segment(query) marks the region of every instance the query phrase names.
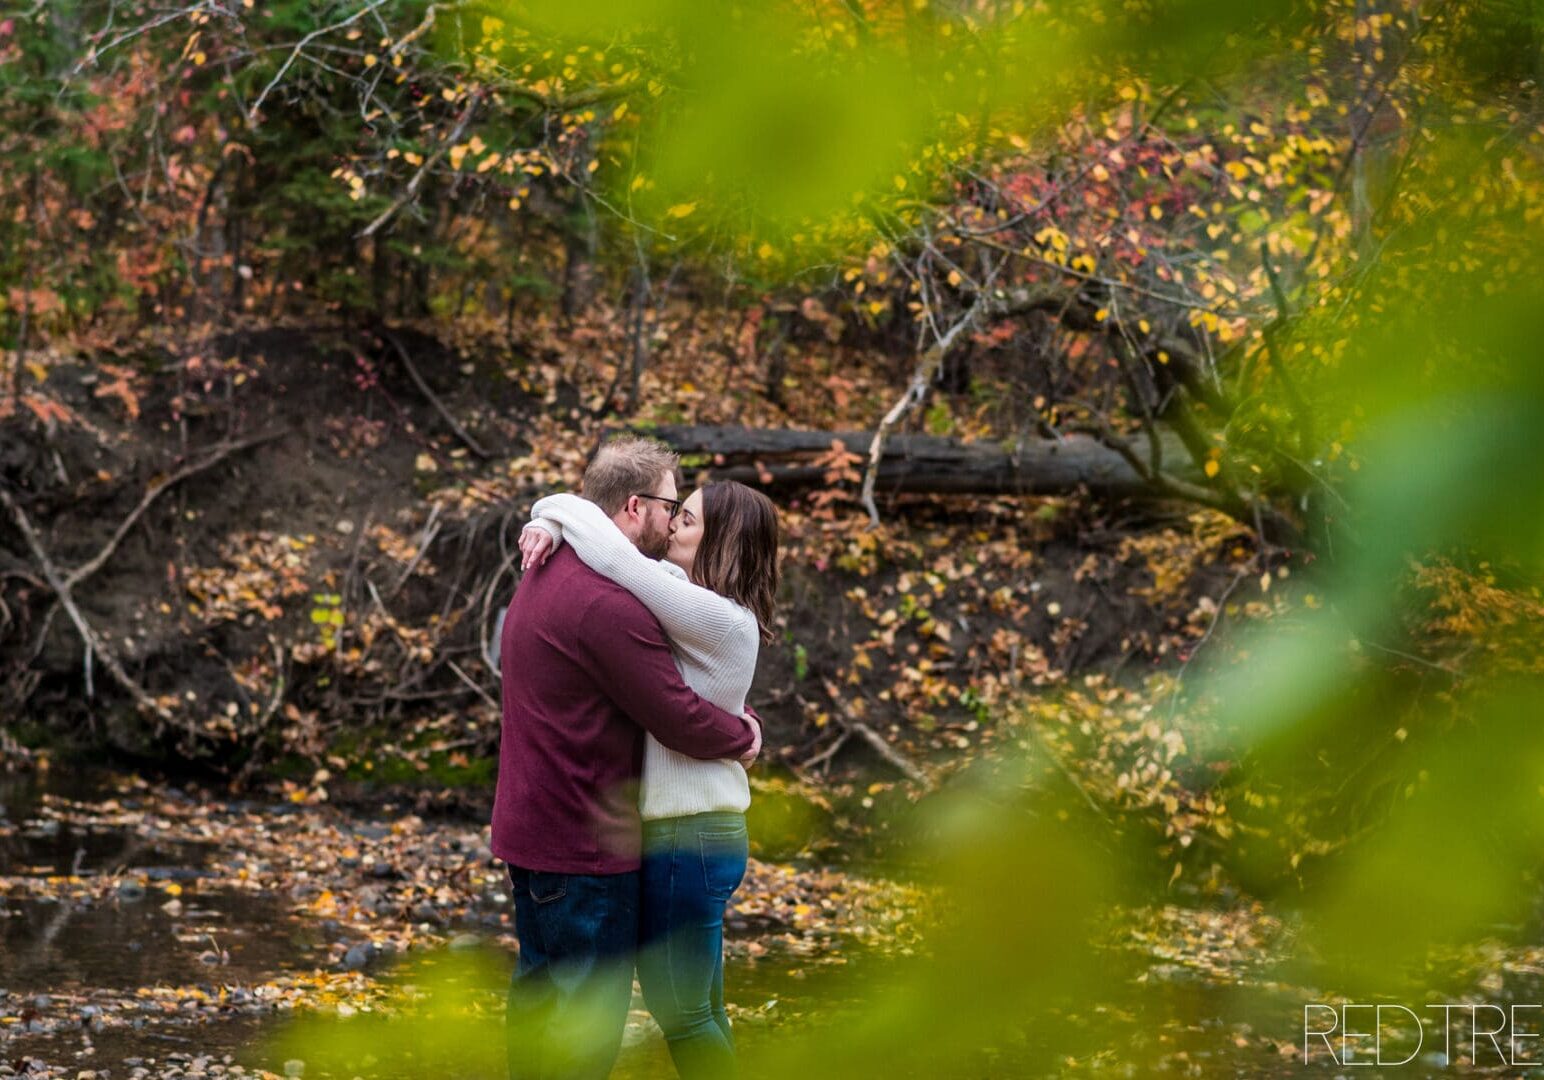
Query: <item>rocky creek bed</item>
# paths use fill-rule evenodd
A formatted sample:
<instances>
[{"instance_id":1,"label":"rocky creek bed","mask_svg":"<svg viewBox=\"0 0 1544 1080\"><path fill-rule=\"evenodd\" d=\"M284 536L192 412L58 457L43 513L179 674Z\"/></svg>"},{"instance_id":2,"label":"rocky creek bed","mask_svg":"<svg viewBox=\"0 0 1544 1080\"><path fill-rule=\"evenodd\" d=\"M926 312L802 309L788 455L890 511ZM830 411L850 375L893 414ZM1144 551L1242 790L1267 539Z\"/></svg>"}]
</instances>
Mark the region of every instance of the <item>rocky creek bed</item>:
<instances>
[{"instance_id":1,"label":"rocky creek bed","mask_svg":"<svg viewBox=\"0 0 1544 1080\"><path fill-rule=\"evenodd\" d=\"M386 806L375 816L352 815L297 791L289 802L244 801L119 775L55 770L0 779L0 1075L198 1076L285 1073L286 1061L272 1059L268 1038L286 1017L317 1013L347 1016L390 1007L392 970L438 950L493 952L513 967L515 946L503 869L487 848L486 829L467 821L433 821ZM791 1007L789 993L812 967L845 963L854 953L908 950L907 918L917 890L820 869L757 861L730 917L731 1011L748 1027ZM636 1003L628 1044L647 1042L650 1021Z\"/></svg>"},{"instance_id":2,"label":"rocky creek bed","mask_svg":"<svg viewBox=\"0 0 1544 1080\"><path fill-rule=\"evenodd\" d=\"M293 789L287 799L246 800L123 774L53 768L0 776L0 1075L69 1078L353 1076L389 1079L446 1074L406 1055L364 1053L357 1068L331 1072L288 1034L310 1023L341 1019L390 1024L409 1016L414 989L402 980L477 957L492 977L478 988L476 1009L485 1023L500 1010L499 983L514 966L516 948L502 867L486 848L486 829L473 819L429 819L387 803L368 813L331 806L315 789ZM1293 965L1291 923L1254 903L1204 909L1171 904L1118 912L1108 955L1116 998L1073 1004L981 1053L980 1075L1010 1077L1074 1074L1277 1077L1343 1071L1301 1061L1301 1005L1337 998ZM877 1000L894 965L922 947L918 931L935 901L921 888L874 875L806 864L755 860L729 915L728 1005L747 1061L779 1042L813 1030L838 1031ZM1544 953L1526 928L1455 954L1432 971L1445 1000L1544 1001ZM674 1075L657 1030L636 997L616 1075L624 1079ZM1404 1072L1413 1075L1490 1075L1496 1069L1425 1053ZM1056 1041L1072 1030L1083 1032L1082 1053L1061 1054Z\"/></svg>"}]
</instances>

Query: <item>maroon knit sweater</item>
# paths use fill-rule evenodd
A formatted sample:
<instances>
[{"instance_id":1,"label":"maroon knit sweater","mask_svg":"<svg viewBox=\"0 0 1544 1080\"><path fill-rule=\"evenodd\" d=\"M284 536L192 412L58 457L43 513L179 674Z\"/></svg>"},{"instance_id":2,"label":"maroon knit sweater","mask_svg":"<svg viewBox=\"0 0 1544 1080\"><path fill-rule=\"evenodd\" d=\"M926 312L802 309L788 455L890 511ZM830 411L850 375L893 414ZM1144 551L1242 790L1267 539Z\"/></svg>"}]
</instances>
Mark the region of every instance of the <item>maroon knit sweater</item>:
<instances>
[{"instance_id":1,"label":"maroon knit sweater","mask_svg":"<svg viewBox=\"0 0 1544 1080\"><path fill-rule=\"evenodd\" d=\"M569 546L563 546L542 567L526 572L507 613L500 645L503 701L499 771L492 821L492 852L506 862L529 870L581 874L618 874L638 868L641 826L637 806L645 729L667 747L701 759L737 758L751 749L755 735L747 722L704 701L682 681L658 621L631 593L585 566Z\"/></svg>"}]
</instances>

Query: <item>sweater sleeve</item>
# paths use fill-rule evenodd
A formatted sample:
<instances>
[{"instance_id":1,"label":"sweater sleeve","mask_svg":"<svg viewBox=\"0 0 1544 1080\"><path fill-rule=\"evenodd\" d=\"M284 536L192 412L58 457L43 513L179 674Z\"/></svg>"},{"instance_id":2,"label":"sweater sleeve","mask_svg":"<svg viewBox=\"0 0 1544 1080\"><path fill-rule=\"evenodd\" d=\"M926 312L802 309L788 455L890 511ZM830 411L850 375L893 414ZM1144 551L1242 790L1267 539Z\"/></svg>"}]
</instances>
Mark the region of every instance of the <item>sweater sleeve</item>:
<instances>
[{"instance_id":1,"label":"sweater sleeve","mask_svg":"<svg viewBox=\"0 0 1544 1080\"><path fill-rule=\"evenodd\" d=\"M746 611L727 597L676 576L675 568L650 559L639 552L597 505L572 494L557 494L538 501L533 508L533 520L558 524L562 535L585 565L625 587L656 616L670 639L684 649L711 654L746 617Z\"/></svg>"},{"instance_id":2,"label":"sweater sleeve","mask_svg":"<svg viewBox=\"0 0 1544 1080\"><path fill-rule=\"evenodd\" d=\"M593 603L581 618L581 639L589 668L597 685L616 706L668 748L688 756L706 760L742 757L760 740L754 723L718 708L686 686L657 622L631 598L620 593Z\"/></svg>"}]
</instances>

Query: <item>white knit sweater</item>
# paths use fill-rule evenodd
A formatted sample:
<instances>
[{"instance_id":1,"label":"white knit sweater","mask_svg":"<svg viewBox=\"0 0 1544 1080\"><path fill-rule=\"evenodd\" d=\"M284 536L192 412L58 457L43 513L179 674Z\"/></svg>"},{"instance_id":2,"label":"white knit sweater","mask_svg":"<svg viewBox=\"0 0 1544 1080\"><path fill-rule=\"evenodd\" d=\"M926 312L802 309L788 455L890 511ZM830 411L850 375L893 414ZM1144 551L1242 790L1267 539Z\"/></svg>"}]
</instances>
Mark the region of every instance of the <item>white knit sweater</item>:
<instances>
[{"instance_id":1,"label":"white knit sweater","mask_svg":"<svg viewBox=\"0 0 1544 1080\"><path fill-rule=\"evenodd\" d=\"M639 552L598 505L571 494L559 494L540 499L532 509L532 524L550 533L556 546L567 540L584 564L628 589L657 617L672 645L674 657L685 682L701 697L729 713L742 714L759 655L759 627L752 611L722 595L688 581L685 572L667 561L653 561ZM697 760L669 749L647 735L641 786L640 812L644 821L714 811L745 811L751 798L745 769L735 760Z\"/></svg>"}]
</instances>

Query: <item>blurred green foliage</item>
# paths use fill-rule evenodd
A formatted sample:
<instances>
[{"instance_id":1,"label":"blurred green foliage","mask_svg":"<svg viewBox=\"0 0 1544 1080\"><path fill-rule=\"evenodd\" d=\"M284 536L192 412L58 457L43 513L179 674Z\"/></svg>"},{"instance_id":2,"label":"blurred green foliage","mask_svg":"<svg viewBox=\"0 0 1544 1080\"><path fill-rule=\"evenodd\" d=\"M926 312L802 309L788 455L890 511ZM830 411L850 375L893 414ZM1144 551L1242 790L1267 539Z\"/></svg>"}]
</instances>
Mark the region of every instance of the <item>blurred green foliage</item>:
<instances>
[{"instance_id":1,"label":"blurred green foliage","mask_svg":"<svg viewBox=\"0 0 1544 1080\"><path fill-rule=\"evenodd\" d=\"M1544 210L1539 95L1541 12L1535 2L1453 2L1360 61L1376 69L1421 45L1409 93L1339 146L1341 161L1296 175L1306 191L1354 189L1366 197L1322 301L1286 272L1270 352L1251 354L1255 373L1292 357L1291 377L1250 382L1236 353L1220 376L1252 387L1252 409L1306 415L1337 456L1314 457L1307 491L1331 508L1303 574L1323 602L1256 629L1235 668L1188 676L1206 757L1233 765L1212 782L1240 828L1210 850L1230 882L1302 920L1295 954L1316 986L1414 1001L1426 990L1429 950L1527 920L1537 903L1544 746L1537 719L1544 683L1536 621L1484 622L1508 597L1535 598L1544 575L1544 364ZM260 225L270 277L301 276L328 301L367 304L359 235L437 149L485 162L555 116L564 149L477 188L492 207L544 195L565 242L584 230L551 173L593 188L636 232L712 256L798 248L791 270L867 248L922 222L921 203L968 180L996 154L1137 83L1248 81L1253 72L1328 64L1324 28L1377 15L1362 5L915 3L753 7L661 2L526 4L446 12L415 80L383 81L370 119L334 105L335 77L319 66L284 86L259 125L243 118L278 72L284 43L340 15L329 6L269 4L267 45L226 73L188 76L190 132L244 172L228 193ZM1108 1032L1059 1020L1071 1003L1097 1001L1151 1028L1178 1002L1140 995L1098 932L1110 908L1168 899L1174 884L1081 796L1053 780L1033 748L927 803L914 822L941 905L922 957L897 967L852 1023L787 1040L748 1068L772 1076L981 1076L983 1047L1014 1046L1015 1061L992 1072L1036 1072L1100 1047ZM12 204L32 207L32 176L50 176L49 197L132 212L105 151L72 144L71 123L101 101L62 77L80 51L66 17L12 21L0 86L12 103ZM417 1012L297 1032L294 1055L353 1075L423 1060L421 1075L498 1075L503 1059L499 1021L487 1004L508 976L501 963L484 962L428 980ZM94 308L131 280L78 237L29 247L31 212L6 220L1 272L13 286L47 270L66 307ZM382 241L392 278L443 269L518 277L506 247L460 248L425 198ZM1508 588L1441 621L1412 579L1438 561ZM158 227L193 221L210 169L171 218L146 222L142 290L191 264ZM1302 1017L1237 987L1218 1005L1290 1040ZM479 66L507 94L485 126L451 135L472 101L462 78ZM340 153L365 127L416 110L424 124L396 127L357 158ZM1261 440L1260 468L1282 468L1288 442ZM393 26L417 26L428 7L401 4ZM1236 215L1245 233L1265 225L1264 211L1243 206ZM458 171L436 178L441 194L476 183ZM18 304L8 299L4 325L16 336ZM1452 635L1474 646L1428 651ZM51 253L80 250L62 270Z\"/></svg>"}]
</instances>

